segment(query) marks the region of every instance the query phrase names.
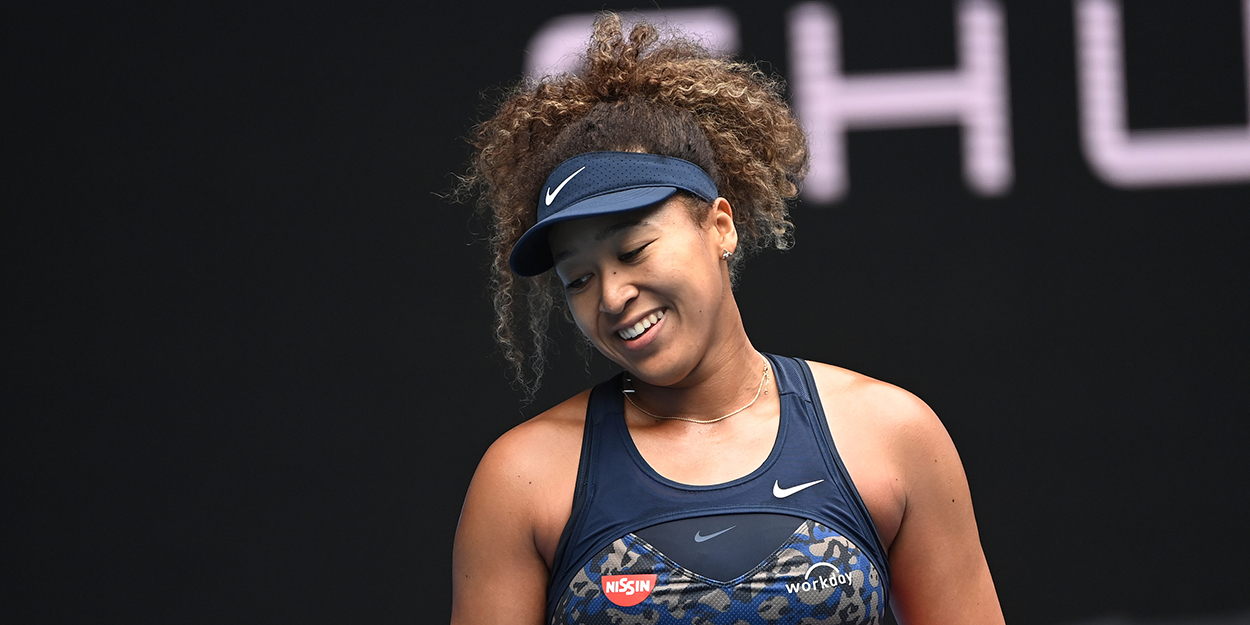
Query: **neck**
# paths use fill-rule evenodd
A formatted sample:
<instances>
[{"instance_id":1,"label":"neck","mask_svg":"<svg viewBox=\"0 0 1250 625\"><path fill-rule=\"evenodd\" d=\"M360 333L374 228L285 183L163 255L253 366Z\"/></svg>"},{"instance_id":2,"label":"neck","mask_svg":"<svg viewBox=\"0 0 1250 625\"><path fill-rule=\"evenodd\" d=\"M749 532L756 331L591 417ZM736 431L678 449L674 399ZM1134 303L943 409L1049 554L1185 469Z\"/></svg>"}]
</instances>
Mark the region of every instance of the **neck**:
<instances>
[{"instance_id":1,"label":"neck","mask_svg":"<svg viewBox=\"0 0 1250 625\"><path fill-rule=\"evenodd\" d=\"M632 384L635 391L632 399L648 411L657 415L707 421L719 418L747 405L759 392L764 371L765 359L752 345L745 332L736 305L726 306L732 318L716 326L726 330L715 334L710 343L711 348L681 382L670 386L659 386L634 378ZM765 389L773 386L772 375Z\"/></svg>"}]
</instances>

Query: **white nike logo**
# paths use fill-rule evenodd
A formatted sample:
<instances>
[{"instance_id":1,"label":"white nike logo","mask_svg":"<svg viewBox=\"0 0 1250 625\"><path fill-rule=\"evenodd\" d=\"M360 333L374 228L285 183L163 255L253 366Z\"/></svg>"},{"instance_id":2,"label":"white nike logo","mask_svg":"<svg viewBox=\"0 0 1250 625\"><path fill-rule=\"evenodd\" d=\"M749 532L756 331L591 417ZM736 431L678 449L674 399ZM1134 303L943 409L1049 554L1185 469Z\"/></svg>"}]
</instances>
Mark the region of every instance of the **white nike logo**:
<instances>
[{"instance_id":1,"label":"white nike logo","mask_svg":"<svg viewBox=\"0 0 1250 625\"><path fill-rule=\"evenodd\" d=\"M785 498L805 489L825 481L823 479L801 484L787 488L783 488L779 486L779 482L775 481L773 489L773 495L777 498Z\"/></svg>"},{"instance_id":2,"label":"white nike logo","mask_svg":"<svg viewBox=\"0 0 1250 625\"><path fill-rule=\"evenodd\" d=\"M572 178L586 168L582 167L569 176L552 191L548 190L546 193L545 201L547 206L550 206L558 194L562 189Z\"/></svg>"},{"instance_id":3,"label":"white nike logo","mask_svg":"<svg viewBox=\"0 0 1250 625\"><path fill-rule=\"evenodd\" d=\"M696 532L694 540L699 543L707 541L733 529L737 526L736 525L725 529L706 536L701 535L701 530Z\"/></svg>"}]
</instances>

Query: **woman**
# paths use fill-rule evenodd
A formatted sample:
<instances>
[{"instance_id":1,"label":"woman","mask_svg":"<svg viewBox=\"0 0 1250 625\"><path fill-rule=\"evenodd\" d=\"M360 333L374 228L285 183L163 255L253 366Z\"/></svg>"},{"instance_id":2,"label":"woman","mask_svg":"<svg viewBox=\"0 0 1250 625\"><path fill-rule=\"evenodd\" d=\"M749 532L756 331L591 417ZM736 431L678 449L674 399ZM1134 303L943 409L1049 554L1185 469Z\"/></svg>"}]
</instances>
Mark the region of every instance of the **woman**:
<instances>
[{"instance_id":1,"label":"woman","mask_svg":"<svg viewBox=\"0 0 1250 625\"><path fill-rule=\"evenodd\" d=\"M492 211L497 335L519 376L526 360L516 328L529 326L540 349L553 287L563 293L568 315L590 343L625 371L505 433L482 458L466 498L454 550L453 623L876 623L892 599L896 614L906 623L996 623L1003 619L978 537L966 481L958 456L942 425L926 405L903 390L838 367L760 354L745 333L731 285L742 258L759 247L788 247L791 228L784 201L795 196L808 159L803 135L773 83L748 66L711 57L696 45L676 39L661 42L654 27L639 24L626 39L615 15L598 20L583 73L546 80L519 90L477 131L477 158L466 182ZM527 324L515 310L523 302L531 309ZM542 351L528 356L541 375Z\"/></svg>"}]
</instances>

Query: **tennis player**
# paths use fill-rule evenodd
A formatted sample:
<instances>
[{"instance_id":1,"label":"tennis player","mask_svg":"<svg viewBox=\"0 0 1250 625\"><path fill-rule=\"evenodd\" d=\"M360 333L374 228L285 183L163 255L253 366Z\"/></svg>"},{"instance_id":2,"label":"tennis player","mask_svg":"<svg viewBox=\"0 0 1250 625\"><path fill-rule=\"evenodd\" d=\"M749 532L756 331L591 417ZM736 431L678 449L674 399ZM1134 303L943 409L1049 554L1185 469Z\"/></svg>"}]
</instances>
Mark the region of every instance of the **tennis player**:
<instances>
[{"instance_id":1,"label":"tennis player","mask_svg":"<svg viewBox=\"0 0 1250 625\"><path fill-rule=\"evenodd\" d=\"M563 308L589 342L623 372L515 427L491 445L475 473L464 504L454 547L453 624L682 624L879 623L890 601L901 623L961 625L1004 622L982 549L964 471L947 431L927 405L902 389L835 366L760 352L745 332L732 286L744 259L758 250L792 245L786 201L795 197L808 160L804 134L782 98L780 85L751 66L716 57L682 37L661 38L655 26L640 23L626 36L616 15L599 18L581 71L522 85L475 131L476 159L463 188L477 192L491 214L496 335L519 378L532 387L541 379L546 322L555 307Z\"/></svg>"}]
</instances>

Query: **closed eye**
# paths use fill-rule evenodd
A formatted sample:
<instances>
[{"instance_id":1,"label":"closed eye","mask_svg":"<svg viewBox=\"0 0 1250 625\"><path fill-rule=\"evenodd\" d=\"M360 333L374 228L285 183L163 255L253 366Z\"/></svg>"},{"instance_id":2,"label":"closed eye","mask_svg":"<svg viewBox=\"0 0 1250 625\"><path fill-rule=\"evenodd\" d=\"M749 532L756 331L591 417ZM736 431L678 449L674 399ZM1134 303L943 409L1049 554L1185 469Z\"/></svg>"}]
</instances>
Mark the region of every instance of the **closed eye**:
<instances>
[{"instance_id":1,"label":"closed eye","mask_svg":"<svg viewBox=\"0 0 1250 625\"><path fill-rule=\"evenodd\" d=\"M571 291L575 291L581 288L587 283L591 276L588 274L567 283L564 287L565 289Z\"/></svg>"},{"instance_id":2,"label":"closed eye","mask_svg":"<svg viewBox=\"0 0 1250 625\"><path fill-rule=\"evenodd\" d=\"M633 250L623 254L618 257L621 262L629 262L635 259L644 249L651 244L647 243Z\"/></svg>"}]
</instances>

